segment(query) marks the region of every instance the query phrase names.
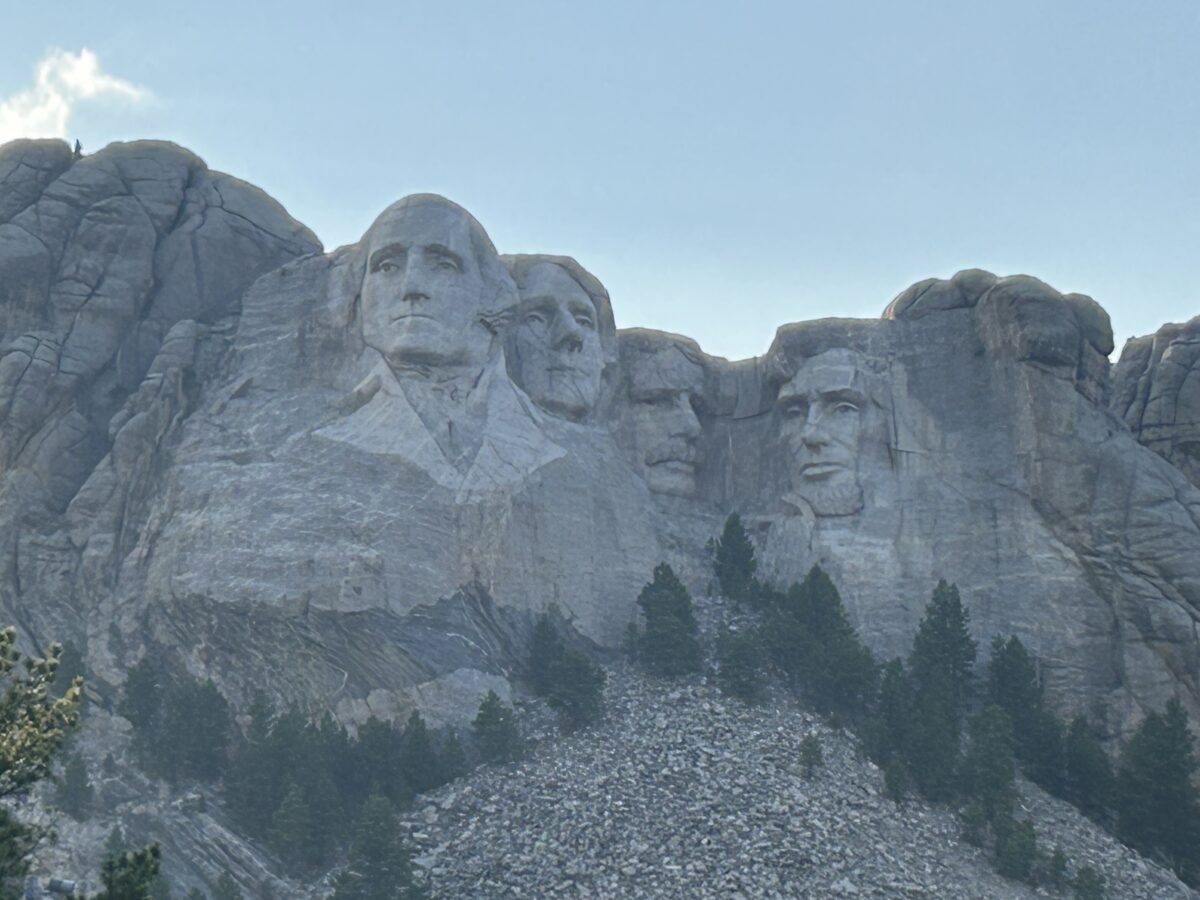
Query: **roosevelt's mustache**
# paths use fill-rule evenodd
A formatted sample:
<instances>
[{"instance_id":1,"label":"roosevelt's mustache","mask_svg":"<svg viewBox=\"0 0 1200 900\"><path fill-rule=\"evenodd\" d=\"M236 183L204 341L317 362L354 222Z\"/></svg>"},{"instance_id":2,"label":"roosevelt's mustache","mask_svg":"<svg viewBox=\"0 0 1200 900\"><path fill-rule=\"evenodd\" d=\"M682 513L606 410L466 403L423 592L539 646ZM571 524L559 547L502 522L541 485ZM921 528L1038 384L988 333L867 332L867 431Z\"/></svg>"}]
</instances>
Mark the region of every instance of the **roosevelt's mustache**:
<instances>
[{"instance_id":1,"label":"roosevelt's mustache","mask_svg":"<svg viewBox=\"0 0 1200 900\"><path fill-rule=\"evenodd\" d=\"M693 464L700 463L702 456L694 442L677 439L658 444L648 449L645 455L645 461L647 465L653 465L664 462L677 461Z\"/></svg>"}]
</instances>

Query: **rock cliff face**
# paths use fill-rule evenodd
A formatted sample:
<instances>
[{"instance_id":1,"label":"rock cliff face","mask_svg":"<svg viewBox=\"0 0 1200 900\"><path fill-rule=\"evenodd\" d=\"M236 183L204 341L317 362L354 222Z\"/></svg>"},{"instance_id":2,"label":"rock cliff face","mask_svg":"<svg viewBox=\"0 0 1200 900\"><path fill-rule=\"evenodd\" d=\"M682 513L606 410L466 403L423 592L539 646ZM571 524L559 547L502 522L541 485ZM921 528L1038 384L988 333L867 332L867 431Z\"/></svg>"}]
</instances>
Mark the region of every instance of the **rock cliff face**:
<instances>
[{"instance_id":1,"label":"rock cliff face","mask_svg":"<svg viewBox=\"0 0 1200 900\"><path fill-rule=\"evenodd\" d=\"M323 254L315 238L267 197L169 144L119 144L76 162L59 142L15 142L0 150L0 603L30 641L69 637L83 647L99 692L118 687L128 666L149 652L217 681L236 707L256 686L352 722L422 706L435 722L469 717L486 688L504 691L535 614L553 605L597 646L616 646L654 563L668 559L698 588L709 580L705 543L732 509L749 521L765 572L787 581L818 561L833 574L863 635L882 654L905 649L937 578L958 582L979 640L1015 632L1043 659L1053 700L1066 712L1103 706L1114 735L1174 694L1200 717L1200 496L1192 452L1199 420L1196 323L1132 345L1110 392L1108 315L1089 297L1060 294L1038 280L969 271L912 286L876 320L824 320L782 326L764 357L734 362L708 356L687 337L635 329L617 333L607 291L571 258L499 255L479 222L445 198L417 194L387 208L358 244Z\"/></svg>"}]
</instances>

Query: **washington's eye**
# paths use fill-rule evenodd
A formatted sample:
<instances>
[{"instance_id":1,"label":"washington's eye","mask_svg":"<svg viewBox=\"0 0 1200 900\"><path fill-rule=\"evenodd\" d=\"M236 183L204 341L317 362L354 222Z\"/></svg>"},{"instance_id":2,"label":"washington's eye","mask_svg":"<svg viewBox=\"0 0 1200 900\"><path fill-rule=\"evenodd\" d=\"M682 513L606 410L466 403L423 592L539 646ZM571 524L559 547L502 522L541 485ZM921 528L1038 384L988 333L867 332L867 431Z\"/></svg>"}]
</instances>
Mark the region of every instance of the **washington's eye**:
<instances>
[{"instance_id":1,"label":"washington's eye","mask_svg":"<svg viewBox=\"0 0 1200 900\"><path fill-rule=\"evenodd\" d=\"M394 263L390 261L385 261L378 264L376 268L376 272L386 273L390 273L398 270L398 266Z\"/></svg>"},{"instance_id":2,"label":"washington's eye","mask_svg":"<svg viewBox=\"0 0 1200 900\"><path fill-rule=\"evenodd\" d=\"M575 316L575 320L581 327L590 329L593 328L593 323L590 317L583 315Z\"/></svg>"},{"instance_id":3,"label":"washington's eye","mask_svg":"<svg viewBox=\"0 0 1200 900\"><path fill-rule=\"evenodd\" d=\"M848 401L841 401L834 408L835 412L842 414L847 414L856 413L860 410L858 406Z\"/></svg>"},{"instance_id":4,"label":"washington's eye","mask_svg":"<svg viewBox=\"0 0 1200 900\"><path fill-rule=\"evenodd\" d=\"M446 257L438 258L436 268L440 270L461 271L459 265L451 259Z\"/></svg>"}]
</instances>

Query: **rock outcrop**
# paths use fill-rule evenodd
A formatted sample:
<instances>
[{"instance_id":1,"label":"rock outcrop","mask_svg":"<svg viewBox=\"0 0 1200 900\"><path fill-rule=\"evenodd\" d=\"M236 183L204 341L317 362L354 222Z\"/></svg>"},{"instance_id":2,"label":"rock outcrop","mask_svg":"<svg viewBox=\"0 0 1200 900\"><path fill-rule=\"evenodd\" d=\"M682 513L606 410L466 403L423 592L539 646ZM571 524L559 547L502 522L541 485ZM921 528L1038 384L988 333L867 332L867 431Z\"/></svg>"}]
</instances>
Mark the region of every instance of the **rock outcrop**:
<instances>
[{"instance_id":1,"label":"rock outcrop","mask_svg":"<svg viewBox=\"0 0 1200 900\"><path fill-rule=\"evenodd\" d=\"M0 148L0 606L29 642L68 638L85 648L94 691L111 695L130 665L148 652L217 683L236 708L258 689L353 723L422 706L439 722L467 718L486 689L506 689L536 615L553 606L596 647L616 647L654 564L667 559L698 589L711 577L705 544L733 509L749 523L765 574L787 582L818 562L834 575L860 632L881 655L904 650L939 577L959 584L978 640L1014 632L1037 654L1060 712L1103 709L1109 735L1119 736L1173 695L1200 719L1200 497L1196 457L1200 410L1197 321L1132 343L1110 380L1111 326L1097 303L1024 276L1001 278L975 270L909 287L875 320L823 320L782 326L764 357L733 362L707 355L687 337L638 329L616 332L608 293L593 274L564 256L500 256L479 221L445 198L418 194L389 206L358 243L328 253L274 201L170 144L119 144L76 162L61 142L17 142Z\"/></svg>"}]
</instances>

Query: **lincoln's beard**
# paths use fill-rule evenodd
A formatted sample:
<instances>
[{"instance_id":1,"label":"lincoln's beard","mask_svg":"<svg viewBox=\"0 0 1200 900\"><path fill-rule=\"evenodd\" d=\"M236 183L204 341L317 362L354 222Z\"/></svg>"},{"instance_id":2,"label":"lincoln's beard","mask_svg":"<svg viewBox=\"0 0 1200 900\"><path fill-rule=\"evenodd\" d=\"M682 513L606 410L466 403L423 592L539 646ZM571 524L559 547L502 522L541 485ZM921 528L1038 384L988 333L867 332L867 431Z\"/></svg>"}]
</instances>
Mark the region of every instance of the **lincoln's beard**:
<instances>
[{"instance_id":1,"label":"lincoln's beard","mask_svg":"<svg viewBox=\"0 0 1200 900\"><path fill-rule=\"evenodd\" d=\"M863 509L863 493L855 472L847 472L844 477L823 481L805 481L800 478L800 484L792 493L790 498L794 503L797 498L809 506L817 517L832 517L854 515Z\"/></svg>"}]
</instances>

